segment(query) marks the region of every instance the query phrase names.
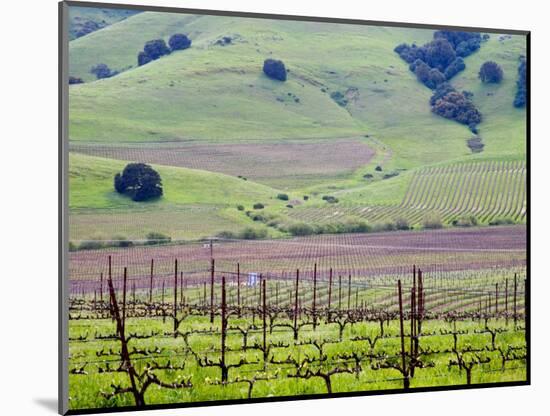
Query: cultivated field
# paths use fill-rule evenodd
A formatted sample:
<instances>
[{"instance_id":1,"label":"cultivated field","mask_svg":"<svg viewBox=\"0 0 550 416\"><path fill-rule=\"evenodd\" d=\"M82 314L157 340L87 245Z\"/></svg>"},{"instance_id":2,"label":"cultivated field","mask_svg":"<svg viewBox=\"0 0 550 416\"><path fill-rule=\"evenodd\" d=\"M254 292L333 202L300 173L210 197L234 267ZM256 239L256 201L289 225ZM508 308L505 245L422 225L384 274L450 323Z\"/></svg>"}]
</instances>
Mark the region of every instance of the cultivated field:
<instances>
[{"instance_id":1,"label":"cultivated field","mask_svg":"<svg viewBox=\"0 0 550 416\"><path fill-rule=\"evenodd\" d=\"M287 212L290 217L301 221L330 223L352 219L362 219L372 223L404 219L412 225L422 225L424 219L435 216L447 224L464 216L473 216L481 223L488 223L498 219L524 223L526 215L526 172L525 161L493 161L453 164L420 169L413 174L409 181L400 203L393 205L369 205L350 202L351 198L345 199L344 203L334 206L325 205L310 207L302 206Z\"/></svg>"},{"instance_id":2,"label":"cultivated field","mask_svg":"<svg viewBox=\"0 0 550 416\"><path fill-rule=\"evenodd\" d=\"M430 99L436 92L393 50L402 43L421 45L437 37L433 30L149 12L136 13L73 9L68 67L72 81L69 91L69 271L69 408L74 410L254 398L281 397L526 381L528 360L528 182L526 154L526 109L514 107L520 61L527 51L525 37L479 33L479 48L471 51L436 39L431 53L465 67L454 76L441 73L433 61L427 74L457 91L443 118L435 114ZM192 43L137 66L150 40L168 40L175 34L185 34ZM130 162L149 163L148 174L129 184L118 176ZM480 82L479 69L487 61L496 61L504 74L499 83ZM286 80L276 79L262 70L265 58L284 60ZM136 188L153 180L163 196L136 202ZM109 67L107 77L94 77L91 68L101 63ZM466 110L481 117L472 125L457 116ZM75 39L76 30L95 29ZM468 147L472 138L479 148Z\"/></svg>"},{"instance_id":3,"label":"cultivated field","mask_svg":"<svg viewBox=\"0 0 550 416\"><path fill-rule=\"evenodd\" d=\"M216 145L157 143L136 147L126 146L122 147L99 145L72 145L71 151L84 154L106 158L130 161L140 160L146 163L212 171L234 176L243 177L249 180L277 187L294 188L318 183L347 175L369 163L376 152L359 139L332 139L322 141L263 143L224 144Z\"/></svg>"},{"instance_id":4,"label":"cultivated field","mask_svg":"<svg viewBox=\"0 0 550 416\"><path fill-rule=\"evenodd\" d=\"M423 273L416 268L400 274L369 276L356 271L343 276L330 269L297 270L290 274L265 272L253 277L237 268L233 272L217 270L215 258L200 275L180 271L181 260L173 259L171 277L160 278L152 263L148 284L125 268L116 267L108 257L107 272L93 282L79 282L71 288L70 325L70 374L71 408L130 406L150 404L297 395L519 381L526 378L525 301L524 267L512 268Z\"/></svg>"}]
</instances>

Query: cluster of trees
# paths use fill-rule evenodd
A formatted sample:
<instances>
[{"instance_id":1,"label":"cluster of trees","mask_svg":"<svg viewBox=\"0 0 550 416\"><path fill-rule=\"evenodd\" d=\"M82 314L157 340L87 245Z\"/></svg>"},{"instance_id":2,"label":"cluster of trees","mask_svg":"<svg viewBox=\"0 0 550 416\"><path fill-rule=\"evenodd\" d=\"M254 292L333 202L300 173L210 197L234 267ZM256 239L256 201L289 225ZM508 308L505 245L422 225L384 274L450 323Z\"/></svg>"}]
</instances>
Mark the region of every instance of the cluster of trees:
<instances>
[{"instance_id":1,"label":"cluster of trees","mask_svg":"<svg viewBox=\"0 0 550 416\"><path fill-rule=\"evenodd\" d=\"M163 194L163 190L161 178L158 172L148 165L143 163L129 163L124 169L122 174L117 173L114 178L114 188L119 193L129 195L135 201L144 201L161 197Z\"/></svg>"},{"instance_id":2,"label":"cluster of trees","mask_svg":"<svg viewBox=\"0 0 550 416\"><path fill-rule=\"evenodd\" d=\"M94 74L95 75L97 79L102 79L111 77L119 73L117 72L119 71L114 71L110 69L107 65L103 63L99 63L90 69L90 73Z\"/></svg>"},{"instance_id":3,"label":"cluster of trees","mask_svg":"<svg viewBox=\"0 0 550 416\"><path fill-rule=\"evenodd\" d=\"M162 39L151 40L145 43L143 51L139 52L137 59L138 61L138 66L144 65L163 56L167 55L174 51L188 49L191 45L192 41L185 34L177 33L169 38L168 44Z\"/></svg>"},{"instance_id":4,"label":"cluster of trees","mask_svg":"<svg viewBox=\"0 0 550 416\"><path fill-rule=\"evenodd\" d=\"M265 59L263 66L263 72L269 77L276 80L282 81L286 81L287 77L287 71L284 64L281 60L269 59Z\"/></svg>"},{"instance_id":5,"label":"cluster of trees","mask_svg":"<svg viewBox=\"0 0 550 416\"><path fill-rule=\"evenodd\" d=\"M526 95L527 91L526 82L526 62L525 57L521 56L520 59L520 63L518 69L517 90L515 98L513 103L515 107L520 108L526 106Z\"/></svg>"},{"instance_id":6,"label":"cluster of trees","mask_svg":"<svg viewBox=\"0 0 550 416\"><path fill-rule=\"evenodd\" d=\"M469 127L472 132L477 133L476 125L481 122L482 116L471 100L472 94L466 91L460 92L456 90L448 83L443 83L438 86L430 100L430 104L432 107L432 112L442 117L456 121Z\"/></svg>"},{"instance_id":7,"label":"cluster of trees","mask_svg":"<svg viewBox=\"0 0 550 416\"><path fill-rule=\"evenodd\" d=\"M488 61L481 65L479 72L479 76L480 80L484 83L500 83L503 77L503 71L501 67L497 63L493 61Z\"/></svg>"},{"instance_id":8,"label":"cluster of trees","mask_svg":"<svg viewBox=\"0 0 550 416\"><path fill-rule=\"evenodd\" d=\"M463 58L478 50L482 41L487 39L488 35L483 36L479 33L441 30L434 33L433 40L422 46L403 44L398 45L394 50L399 56L409 64L409 68L423 84L434 91L430 101L432 112L446 118L468 125L473 132L477 133L476 125L481 121L481 114L470 99L470 94L465 92L459 93L447 82L466 67ZM487 69L490 74L487 78L494 77L494 69L491 64Z\"/></svg>"},{"instance_id":9,"label":"cluster of trees","mask_svg":"<svg viewBox=\"0 0 550 416\"><path fill-rule=\"evenodd\" d=\"M71 33L75 38L81 37L98 30L106 26L105 21L101 22L100 23L92 20L87 20L85 21L80 21L74 22L72 26Z\"/></svg>"},{"instance_id":10,"label":"cluster of trees","mask_svg":"<svg viewBox=\"0 0 550 416\"><path fill-rule=\"evenodd\" d=\"M403 44L398 45L394 50L404 60L408 63L411 71L415 73L419 81L431 89L435 89L440 84L449 80L461 71L465 69L463 58L469 55L479 49L482 38L481 34L470 32L438 31L434 33L434 39L430 42L422 46Z\"/></svg>"}]
</instances>

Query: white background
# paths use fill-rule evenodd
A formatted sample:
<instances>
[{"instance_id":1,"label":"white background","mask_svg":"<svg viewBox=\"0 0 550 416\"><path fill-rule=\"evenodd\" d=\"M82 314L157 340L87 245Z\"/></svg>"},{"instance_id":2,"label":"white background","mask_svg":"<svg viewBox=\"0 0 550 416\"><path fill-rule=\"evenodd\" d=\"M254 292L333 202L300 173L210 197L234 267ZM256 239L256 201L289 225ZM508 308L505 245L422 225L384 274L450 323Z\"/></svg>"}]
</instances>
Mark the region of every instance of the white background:
<instances>
[{"instance_id":1,"label":"white background","mask_svg":"<svg viewBox=\"0 0 550 416\"><path fill-rule=\"evenodd\" d=\"M1 263L0 310L0 413L4 415L22 414L31 416L55 413L57 390L57 129L57 0L12 0L2 2L0 57L0 103L1 109L0 156ZM234 416L290 414L330 415L341 412L370 415L414 414L431 415L489 415L548 414L550 389L550 352L548 304L550 300L549 277L546 269L548 214L550 135L548 129L549 107L546 100L550 75L548 14L544 2L479 0L433 1L382 1L340 0L336 1L274 0L267 2L248 0L221 0L183 1L135 0L150 5L348 18L531 30L532 34L532 232L532 386L464 391L411 394L202 408L148 412L152 415L215 415Z\"/></svg>"}]
</instances>

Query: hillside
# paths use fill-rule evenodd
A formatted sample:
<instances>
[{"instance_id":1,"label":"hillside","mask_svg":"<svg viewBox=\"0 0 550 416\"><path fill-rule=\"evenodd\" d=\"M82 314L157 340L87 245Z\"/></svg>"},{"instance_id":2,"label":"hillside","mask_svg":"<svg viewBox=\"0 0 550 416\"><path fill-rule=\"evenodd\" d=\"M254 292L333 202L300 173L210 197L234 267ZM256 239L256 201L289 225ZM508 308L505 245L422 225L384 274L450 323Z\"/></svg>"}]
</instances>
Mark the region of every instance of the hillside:
<instances>
[{"instance_id":1,"label":"hillside","mask_svg":"<svg viewBox=\"0 0 550 416\"><path fill-rule=\"evenodd\" d=\"M240 204L251 210L253 204L259 202L272 206L281 205L282 201L275 199L278 191L266 186L219 174L197 170L160 166L155 166L163 181L164 195L160 200L144 202L134 202L128 197L115 193L113 186L113 177L124 168L125 162L79 155L70 154L69 182L70 190L69 207L71 215L71 239L88 239L95 235L104 238L113 238L116 234L135 239L143 239L148 231L164 232L173 238L196 238L210 236L222 231L239 229L242 225L256 226L256 224L235 208Z\"/></svg>"},{"instance_id":2,"label":"hillside","mask_svg":"<svg viewBox=\"0 0 550 416\"><path fill-rule=\"evenodd\" d=\"M474 155L466 145L473 133L465 126L432 114L429 103L432 91L420 83L393 49L400 43L423 44L432 38L433 31L428 30L145 12L130 17L70 42L70 75L83 78L85 83L71 86L69 132L75 170L93 161L94 168L113 162L111 170L71 200L75 221L92 224L97 220L88 210L115 210L118 220L130 224L133 213L151 229L164 229L173 236L195 238L223 231L238 231L248 224L268 229L272 236L280 235L282 227L265 225L271 220L253 221L234 207L240 203L248 206L276 196L279 191L290 193L292 208L279 200L265 208L273 223L288 224L298 221L321 223L359 220L374 223L404 218L418 227L432 200L419 197L417 204L407 204L405 196L417 190L449 199L449 188L463 182L468 196L492 186L489 180L479 189L477 173L456 174L452 179L447 173L454 165L475 162L489 170L492 162L501 166L491 178L503 200L502 209L472 197L440 212L447 225L460 215L479 214L483 223L509 214L522 223L526 130L525 110L512 107L519 56L526 54L524 37L492 34L477 52L465 58L466 69L450 81L457 90L469 90L484 119L478 126L485 149ZM125 161L142 161L156 165L170 178L167 186L178 190L157 203L166 219L142 211L111 192L113 169L120 169ZM146 41L158 38L166 40L174 33L186 33L192 40L192 46L137 68L137 56ZM505 77L499 85L483 85L478 78L479 66L488 59L500 63ZM283 59L288 71L286 83L270 79L262 71L264 58ZM121 73L108 79L94 80L89 68L101 62ZM189 171L194 182L198 171L211 176L213 187L188 187ZM414 185L433 168L439 178ZM182 228L181 221L197 224L202 221L209 226L196 225L196 231ZM340 201L333 206L321 198L330 194ZM127 235L143 234L137 226L127 228ZM73 235L90 234L92 228L75 230ZM218 41L226 36L232 41L222 46ZM223 201L211 196L219 192L226 197ZM506 174L516 178L508 183ZM222 193L235 186L229 195Z\"/></svg>"},{"instance_id":3,"label":"hillside","mask_svg":"<svg viewBox=\"0 0 550 416\"><path fill-rule=\"evenodd\" d=\"M326 138L365 135L380 140L389 147L392 154L389 167L410 168L440 161L467 157L471 154L464 142L472 136L465 127L433 115L427 103L432 92L419 83L393 49L400 42L425 43L433 32L423 30L276 21L250 22L254 19L153 13L142 13L70 43L71 74L91 81L90 66L105 62L113 70L126 71L114 78L71 87L71 140L122 142L277 140L318 137ZM453 81L474 91L487 121L479 127L486 138L487 151L493 154L506 150L497 139L511 125L521 124L525 112L512 108L508 94L513 95L518 56L526 51L524 41L516 36L500 43L495 34L479 51L466 59L467 70ZM173 54L136 69L136 57L146 40L167 36L179 31L187 33L193 41L191 49ZM480 63L496 56L508 75L497 96L484 97L476 77ZM260 72L264 58L273 56L284 60L290 71L288 81L284 83L268 79ZM524 141L524 133L513 127L516 134L506 140L506 148L518 150ZM338 91L349 98L346 107L339 106L329 95ZM214 41L226 35L236 39L230 46L217 46Z\"/></svg>"},{"instance_id":4,"label":"hillside","mask_svg":"<svg viewBox=\"0 0 550 416\"><path fill-rule=\"evenodd\" d=\"M141 11L118 9L97 8L83 7L69 7L69 39L72 40L84 36L139 13Z\"/></svg>"}]
</instances>

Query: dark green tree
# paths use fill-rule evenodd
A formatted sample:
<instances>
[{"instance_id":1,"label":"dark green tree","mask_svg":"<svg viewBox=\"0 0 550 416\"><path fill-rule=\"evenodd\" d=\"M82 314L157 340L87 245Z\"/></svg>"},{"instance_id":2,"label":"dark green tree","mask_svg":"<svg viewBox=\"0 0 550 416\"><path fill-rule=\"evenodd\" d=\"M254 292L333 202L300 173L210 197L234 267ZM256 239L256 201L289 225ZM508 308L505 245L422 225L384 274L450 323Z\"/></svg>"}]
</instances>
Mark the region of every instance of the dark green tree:
<instances>
[{"instance_id":1,"label":"dark green tree","mask_svg":"<svg viewBox=\"0 0 550 416\"><path fill-rule=\"evenodd\" d=\"M97 79L102 79L111 77L117 74L117 72L115 71L111 71L111 70L105 63L101 63L94 66L90 69L90 72L95 75Z\"/></svg>"},{"instance_id":2,"label":"dark green tree","mask_svg":"<svg viewBox=\"0 0 550 416\"><path fill-rule=\"evenodd\" d=\"M156 60L162 56L170 54L170 50L163 39L155 39L157 40L152 40L145 43L143 51L151 60Z\"/></svg>"},{"instance_id":3,"label":"dark green tree","mask_svg":"<svg viewBox=\"0 0 550 416\"><path fill-rule=\"evenodd\" d=\"M287 76L287 72L284 64L281 60L267 59L264 62L263 69L264 73L269 77L281 81L286 81Z\"/></svg>"},{"instance_id":4,"label":"dark green tree","mask_svg":"<svg viewBox=\"0 0 550 416\"><path fill-rule=\"evenodd\" d=\"M122 174L117 173L114 178L114 184L115 190L119 193L128 195L135 201L144 201L161 197L163 194L162 181L160 175L149 165L142 163L129 163L124 169Z\"/></svg>"},{"instance_id":5,"label":"dark green tree","mask_svg":"<svg viewBox=\"0 0 550 416\"><path fill-rule=\"evenodd\" d=\"M501 67L497 63L493 61L486 61L481 67L479 71L479 77L483 83L500 83L503 77L503 71Z\"/></svg>"},{"instance_id":6,"label":"dark green tree","mask_svg":"<svg viewBox=\"0 0 550 416\"><path fill-rule=\"evenodd\" d=\"M186 49L190 47L192 42L191 41L185 34L178 33L171 36L168 43L172 51L181 50Z\"/></svg>"}]
</instances>

